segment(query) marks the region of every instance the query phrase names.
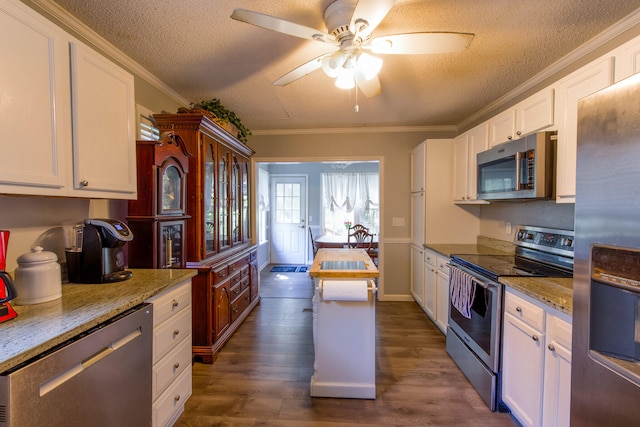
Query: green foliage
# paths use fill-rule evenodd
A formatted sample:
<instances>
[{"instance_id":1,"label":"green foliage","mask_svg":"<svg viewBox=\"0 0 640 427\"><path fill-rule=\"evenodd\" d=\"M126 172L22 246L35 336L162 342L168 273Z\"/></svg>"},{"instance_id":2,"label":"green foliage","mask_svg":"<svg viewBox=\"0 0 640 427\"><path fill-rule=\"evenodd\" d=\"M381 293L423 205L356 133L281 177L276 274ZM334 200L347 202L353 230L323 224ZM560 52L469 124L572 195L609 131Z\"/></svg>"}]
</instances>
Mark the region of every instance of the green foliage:
<instances>
[{"instance_id":1,"label":"green foliage","mask_svg":"<svg viewBox=\"0 0 640 427\"><path fill-rule=\"evenodd\" d=\"M243 125L241 121L234 112L224 107L219 99L215 98L210 100L203 100L197 103L192 104L190 108L199 108L211 112L219 119L230 123L237 127L238 131L238 139L245 143L247 142L247 137L252 134L250 130Z\"/></svg>"}]
</instances>

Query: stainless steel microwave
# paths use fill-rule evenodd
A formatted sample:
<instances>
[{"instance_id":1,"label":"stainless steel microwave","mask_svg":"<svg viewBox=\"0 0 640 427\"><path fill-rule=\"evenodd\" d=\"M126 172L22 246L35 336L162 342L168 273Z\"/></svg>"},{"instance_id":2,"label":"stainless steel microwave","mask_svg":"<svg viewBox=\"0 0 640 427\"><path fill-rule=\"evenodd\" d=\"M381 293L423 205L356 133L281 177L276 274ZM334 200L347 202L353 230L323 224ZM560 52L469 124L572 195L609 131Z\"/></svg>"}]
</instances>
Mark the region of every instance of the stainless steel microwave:
<instances>
[{"instance_id":1,"label":"stainless steel microwave","mask_svg":"<svg viewBox=\"0 0 640 427\"><path fill-rule=\"evenodd\" d=\"M477 183L478 199L492 201L511 200L546 199L555 198L555 187L556 131L552 132L541 132L529 135L520 139L502 144L477 154Z\"/></svg>"}]
</instances>

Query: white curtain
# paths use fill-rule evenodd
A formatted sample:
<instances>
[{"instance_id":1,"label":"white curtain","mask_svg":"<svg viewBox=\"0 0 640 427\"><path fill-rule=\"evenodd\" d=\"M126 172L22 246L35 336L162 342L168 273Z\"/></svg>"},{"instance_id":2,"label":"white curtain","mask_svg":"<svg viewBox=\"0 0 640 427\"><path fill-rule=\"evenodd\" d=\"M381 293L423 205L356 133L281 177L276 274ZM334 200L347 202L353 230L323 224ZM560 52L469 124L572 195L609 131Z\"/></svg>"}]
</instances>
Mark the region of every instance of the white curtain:
<instances>
[{"instance_id":1,"label":"white curtain","mask_svg":"<svg viewBox=\"0 0 640 427\"><path fill-rule=\"evenodd\" d=\"M377 233L379 228L379 185L379 173L322 173L323 206L323 231L338 234L344 234L344 221L356 221L368 227L372 232Z\"/></svg>"}]
</instances>

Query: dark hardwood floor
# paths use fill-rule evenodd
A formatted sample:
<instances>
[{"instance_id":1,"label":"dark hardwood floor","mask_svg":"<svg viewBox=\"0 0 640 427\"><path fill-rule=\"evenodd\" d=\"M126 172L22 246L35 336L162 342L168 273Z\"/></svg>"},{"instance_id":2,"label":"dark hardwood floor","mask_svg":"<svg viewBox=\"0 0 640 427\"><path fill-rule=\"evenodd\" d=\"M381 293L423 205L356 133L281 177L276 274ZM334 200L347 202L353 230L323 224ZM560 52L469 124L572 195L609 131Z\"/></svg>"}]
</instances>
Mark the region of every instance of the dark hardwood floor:
<instances>
[{"instance_id":1,"label":"dark hardwood floor","mask_svg":"<svg viewBox=\"0 0 640 427\"><path fill-rule=\"evenodd\" d=\"M313 285L307 273L269 273L269 266L261 274L261 302L220 352L215 363L211 365L196 363L193 368L193 394L175 426L317 426L321 427L358 426L516 426L509 414L491 413L445 351L445 338L414 302L378 302L376 307L377 347L376 400L317 398L309 397L309 382L313 372L312 303Z\"/></svg>"}]
</instances>

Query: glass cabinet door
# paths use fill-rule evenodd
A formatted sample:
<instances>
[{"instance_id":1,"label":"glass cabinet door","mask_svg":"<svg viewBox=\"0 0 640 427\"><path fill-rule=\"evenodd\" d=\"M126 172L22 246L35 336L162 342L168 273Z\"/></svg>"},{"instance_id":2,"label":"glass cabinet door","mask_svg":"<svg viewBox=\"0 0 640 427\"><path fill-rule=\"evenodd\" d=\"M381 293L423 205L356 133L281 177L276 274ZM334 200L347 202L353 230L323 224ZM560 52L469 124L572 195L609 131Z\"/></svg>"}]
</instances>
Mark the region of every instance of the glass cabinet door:
<instances>
[{"instance_id":1,"label":"glass cabinet door","mask_svg":"<svg viewBox=\"0 0 640 427\"><path fill-rule=\"evenodd\" d=\"M229 209L230 205L229 192L230 169L229 165L230 157L230 150L220 144L219 148L218 169L218 181L219 185L218 192L218 222L219 244L219 249L221 250L231 245L230 237L229 222Z\"/></svg>"},{"instance_id":2,"label":"glass cabinet door","mask_svg":"<svg viewBox=\"0 0 640 427\"><path fill-rule=\"evenodd\" d=\"M158 198L159 208L158 215L177 214L183 214L185 210L184 202L185 184L184 174L178 164L172 159L168 159L159 169L159 184Z\"/></svg>"},{"instance_id":3,"label":"glass cabinet door","mask_svg":"<svg viewBox=\"0 0 640 427\"><path fill-rule=\"evenodd\" d=\"M232 156L233 164L232 162L231 184L230 205L232 244L241 242L241 227L240 223L241 207L241 193L240 189L242 172L240 163L237 156Z\"/></svg>"},{"instance_id":4,"label":"glass cabinet door","mask_svg":"<svg viewBox=\"0 0 640 427\"><path fill-rule=\"evenodd\" d=\"M184 247L183 243L184 239L184 221L164 221L159 223L159 234L160 238L159 247L159 251L158 268L184 268Z\"/></svg>"},{"instance_id":5,"label":"glass cabinet door","mask_svg":"<svg viewBox=\"0 0 640 427\"><path fill-rule=\"evenodd\" d=\"M241 199L242 237L242 241L245 242L250 239L250 229L249 192L248 188L249 186L249 163L248 159L242 159L242 174L241 195Z\"/></svg>"},{"instance_id":6,"label":"glass cabinet door","mask_svg":"<svg viewBox=\"0 0 640 427\"><path fill-rule=\"evenodd\" d=\"M203 176L204 180L203 187L203 217L204 257L217 251L216 239L216 218L215 214L216 194L216 142L205 137L203 142L204 152L204 172Z\"/></svg>"}]
</instances>

